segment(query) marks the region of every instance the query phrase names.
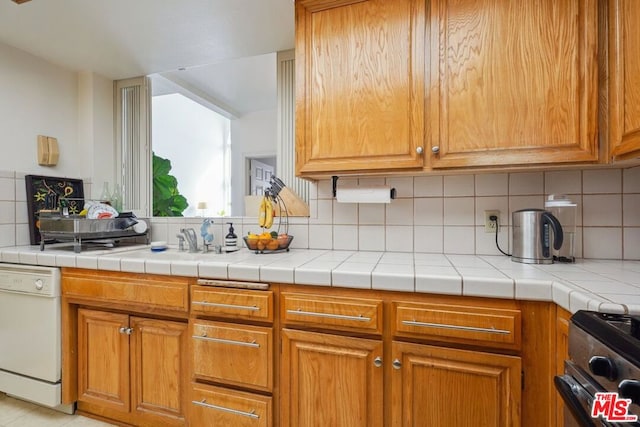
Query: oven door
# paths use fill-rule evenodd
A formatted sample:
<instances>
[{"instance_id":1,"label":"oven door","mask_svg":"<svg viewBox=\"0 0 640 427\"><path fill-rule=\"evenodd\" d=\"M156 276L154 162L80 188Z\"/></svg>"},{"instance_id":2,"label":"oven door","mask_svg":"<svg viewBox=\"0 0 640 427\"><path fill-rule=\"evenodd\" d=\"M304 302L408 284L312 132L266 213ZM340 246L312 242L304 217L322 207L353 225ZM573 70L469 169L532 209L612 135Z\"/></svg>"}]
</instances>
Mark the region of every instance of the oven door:
<instances>
[{"instance_id":1,"label":"oven door","mask_svg":"<svg viewBox=\"0 0 640 427\"><path fill-rule=\"evenodd\" d=\"M596 418L591 418L591 408L595 393L608 391L602 388L592 377L570 361L565 361L565 375L554 377L554 383L556 388L563 400L565 405L565 427L633 427L640 426L640 423L615 423Z\"/></svg>"}]
</instances>

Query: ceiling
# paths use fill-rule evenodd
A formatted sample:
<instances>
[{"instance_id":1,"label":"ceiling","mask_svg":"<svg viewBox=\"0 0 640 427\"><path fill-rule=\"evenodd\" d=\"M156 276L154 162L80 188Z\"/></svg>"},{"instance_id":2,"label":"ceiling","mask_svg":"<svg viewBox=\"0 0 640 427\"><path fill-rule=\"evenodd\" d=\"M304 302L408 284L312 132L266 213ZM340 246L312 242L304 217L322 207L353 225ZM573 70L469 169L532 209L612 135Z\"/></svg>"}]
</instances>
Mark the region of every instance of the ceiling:
<instances>
[{"instance_id":1,"label":"ceiling","mask_svg":"<svg viewBox=\"0 0 640 427\"><path fill-rule=\"evenodd\" d=\"M166 93L181 85L199 94L196 96L230 111L230 115L238 117L249 112L276 107L275 52L292 49L294 45L294 0L33 0L20 5L8 0L0 0L0 41L70 70L94 72L114 80L160 73L165 81L154 80L158 85L158 93Z\"/></svg>"}]
</instances>

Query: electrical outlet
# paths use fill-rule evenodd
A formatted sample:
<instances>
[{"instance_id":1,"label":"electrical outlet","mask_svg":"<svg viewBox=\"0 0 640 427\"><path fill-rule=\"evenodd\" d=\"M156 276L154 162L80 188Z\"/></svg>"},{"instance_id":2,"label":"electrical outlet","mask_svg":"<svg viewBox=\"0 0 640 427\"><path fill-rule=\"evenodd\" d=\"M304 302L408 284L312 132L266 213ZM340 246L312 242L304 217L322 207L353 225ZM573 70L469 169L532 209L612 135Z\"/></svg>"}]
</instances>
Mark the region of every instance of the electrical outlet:
<instances>
[{"instance_id":1,"label":"electrical outlet","mask_svg":"<svg viewBox=\"0 0 640 427\"><path fill-rule=\"evenodd\" d=\"M499 228L500 220L500 211L496 210L486 210L485 212L484 210L485 224L485 233L496 233L496 227L498 226ZM491 221L490 218L492 216L496 216L497 218L497 224L495 221Z\"/></svg>"}]
</instances>

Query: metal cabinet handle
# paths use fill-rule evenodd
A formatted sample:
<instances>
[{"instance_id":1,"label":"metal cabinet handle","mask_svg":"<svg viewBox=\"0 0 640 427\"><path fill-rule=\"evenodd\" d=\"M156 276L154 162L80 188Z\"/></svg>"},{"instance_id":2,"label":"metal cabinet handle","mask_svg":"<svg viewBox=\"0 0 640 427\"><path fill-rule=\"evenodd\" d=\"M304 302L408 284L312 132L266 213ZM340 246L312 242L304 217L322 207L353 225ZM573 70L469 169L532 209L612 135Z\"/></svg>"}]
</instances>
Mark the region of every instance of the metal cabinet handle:
<instances>
[{"instance_id":1,"label":"metal cabinet handle","mask_svg":"<svg viewBox=\"0 0 640 427\"><path fill-rule=\"evenodd\" d=\"M209 337L205 334L199 336L197 335L192 335L192 338L201 340L221 343L226 344L258 348L260 347L260 344L254 341L250 342L231 340L219 338Z\"/></svg>"},{"instance_id":2,"label":"metal cabinet handle","mask_svg":"<svg viewBox=\"0 0 640 427\"><path fill-rule=\"evenodd\" d=\"M290 309L286 312L290 314L295 314L307 316L319 317L335 319L362 321L366 322L371 320L372 318L361 315L356 316L352 315L343 315L327 313L316 312L304 311L299 308L296 310L292 310Z\"/></svg>"},{"instance_id":3,"label":"metal cabinet handle","mask_svg":"<svg viewBox=\"0 0 640 427\"><path fill-rule=\"evenodd\" d=\"M434 154L438 154L440 150L440 147L438 146L434 146L432 147L432 151Z\"/></svg>"},{"instance_id":4,"label":"metal cabinet handle","mask_svg":"<svg viewBox=\"0 0 640 427\"><path fill-rule=\"evenodd\" d=\"M418 154L422 154L424 150L423 147L420 146L416 148L416 153Z\"/></svg>"},{"instance_id":5,"label":"metal cabinet handle","mask_svg":"<svg viewBox=\"0 0 640 427\"><path fill-rule=\"evenodd\" d=\"M131 335L133 331L133 329L129 327L120 327L119 329L119 333L129 335Z\"/></svg>"},{"instance_id":6,"label":"metal cabinet handle","mask_svg":"<svg viewBox=\"0 0 640 427\"><path fill-rule=\"evenodd\" d=\"M424 327L430 327L443 329L447 329L468 331L488 333L505 334L510 334L512 331L490 328L485 328L465 326L445 324L431 323L415 321L403 320L402 323L406 325Z\"/></svg>"},{"instance_id":7,"label":"metal cabinet handle","mask_svg":"<svg viewBox=\"0 0 640 427\"><path fill-rule=\"evenodd\" d=\"M230 413L237 415L248 417L258 419L261 417L255 413L255 410L251 410L250 412L242 411L234 409L206 403L206 399L202 399L202 401L198 401L192 400L192 404L208 408Z\"/></svg>"},{"instance_id":8,"label":"metal cabinet handle","mask_svg":"<svg viewBox=\"0 0 640 427\"><path fill-rule=\"evenodd\" d=\"M213 303L205 301L193 301L192 304L194 305L198 305L210 307L228 308L242 310L258 311L261 309L255 305L253 306L238 305L219 303Z\"/></svg>"},{"instance_id":9,"label":"metal cabinet handle","mask_svg":"<svg viewBox=\"0 0 640 427\"><path fill-rule=\"evenodd\" d=\"M379 356L374 359L373 363L375 367L381 367L383 365L383 361L381 357Z\"/></svg>"},{"instance_id":10,"label":"metal cabinet handle","mask_svg":"<svg viewBox=\"0 0 640 427\"><path fill-rule=\"evenodd\" d=\"M402 365L402 362L398 359L394 359L394 361L392 363L393 368L397 370L401 369Z\"/></svg>"}]
</instances>

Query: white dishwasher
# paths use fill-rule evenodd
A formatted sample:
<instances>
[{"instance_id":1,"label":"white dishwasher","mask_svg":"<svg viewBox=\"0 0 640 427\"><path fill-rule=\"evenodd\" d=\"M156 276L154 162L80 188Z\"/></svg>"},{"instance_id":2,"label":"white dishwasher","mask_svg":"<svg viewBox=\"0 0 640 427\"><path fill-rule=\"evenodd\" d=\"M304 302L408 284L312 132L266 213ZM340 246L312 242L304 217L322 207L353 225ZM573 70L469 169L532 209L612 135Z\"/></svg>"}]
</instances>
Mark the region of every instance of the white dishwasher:
<instances>
[{"instance_id":1,"label":"white dishwasher","mask_svg":"<svg viewBox=\"0 0 640 427\"><path fill-rule=\"evenodd\" d=\"M0 392L68 413L74 413L74 405L61 405L61 295L60 272L59 268L0 263Z\"/></svg>"}]
</instances>

